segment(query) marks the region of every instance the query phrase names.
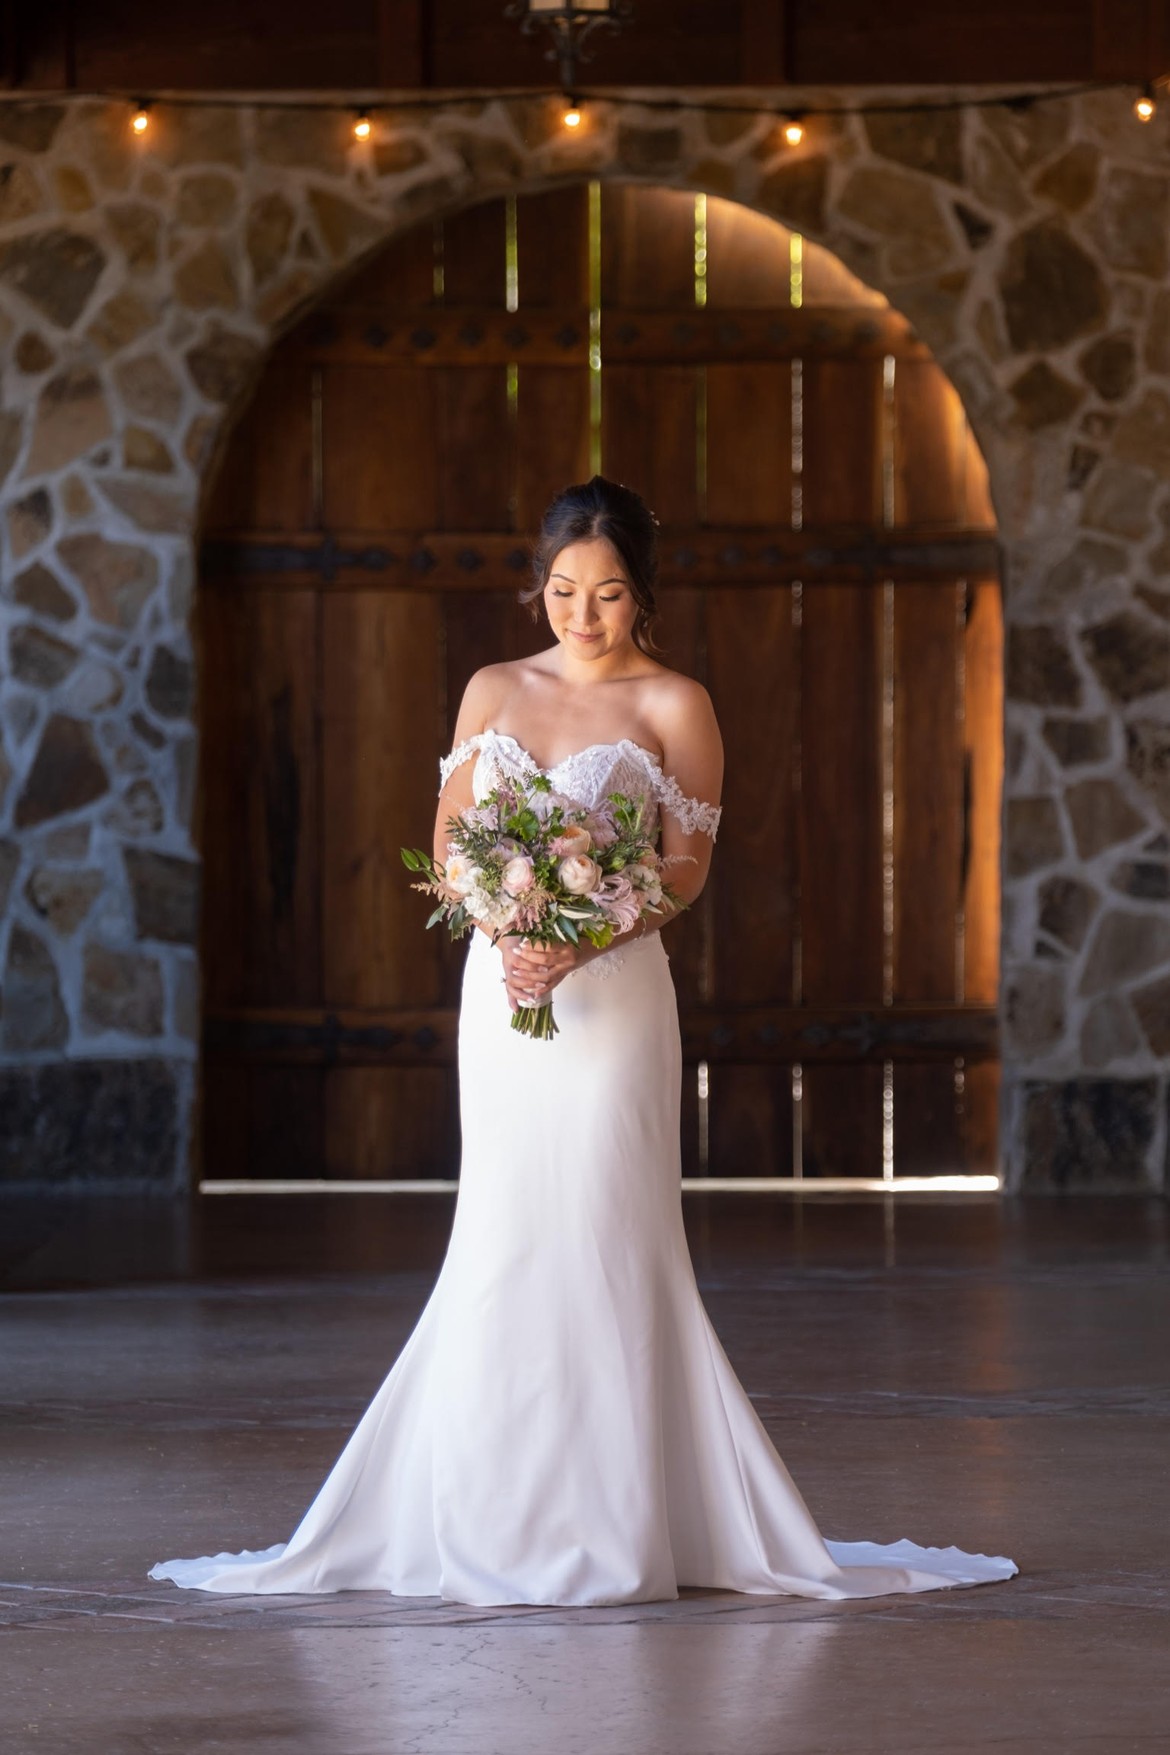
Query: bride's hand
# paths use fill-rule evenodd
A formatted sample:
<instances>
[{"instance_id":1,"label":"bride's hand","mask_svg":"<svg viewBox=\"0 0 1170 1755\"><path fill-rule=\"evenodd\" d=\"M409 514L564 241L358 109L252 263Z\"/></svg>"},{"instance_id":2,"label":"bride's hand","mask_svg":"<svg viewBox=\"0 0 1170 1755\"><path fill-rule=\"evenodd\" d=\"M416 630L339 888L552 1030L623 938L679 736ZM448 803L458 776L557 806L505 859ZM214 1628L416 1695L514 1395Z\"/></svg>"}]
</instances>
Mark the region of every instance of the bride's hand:
<instances>
[{"instance_id":1,"label":"bride's hand","mask_svg":"<svg viewBox=\"0 0 1170 1755\"><path fill-rule=\"evenodd\" d=\"M554 989L567 975L587 961L592 954L589 946L527 944L517 937L507 937L499 940L504 962L506 991L513 1011L525 1006L540 1006L551 997Z\"/></svg>"}]
</instances>

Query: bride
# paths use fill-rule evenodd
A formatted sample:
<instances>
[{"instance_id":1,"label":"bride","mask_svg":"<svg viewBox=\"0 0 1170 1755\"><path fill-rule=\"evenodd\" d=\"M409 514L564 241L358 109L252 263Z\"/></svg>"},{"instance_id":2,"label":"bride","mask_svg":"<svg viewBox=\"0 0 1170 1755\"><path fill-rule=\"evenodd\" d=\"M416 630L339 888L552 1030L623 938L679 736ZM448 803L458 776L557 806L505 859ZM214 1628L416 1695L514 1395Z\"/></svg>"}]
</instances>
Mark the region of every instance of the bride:
<instances>
[{"instance_id":1,"label":"bride","mask_svg":"<svg viewBox=\"0 0 1170 1755\"><path fill-rule=\"evenodd\" d=\"M675 996L659 916L646 916L608 948L534 946L475 930L464 967L458 1044L463 1156L452 1238L436 1284L416 1327L291 1539L261 1550L158 1563L149 1576L221 1593L317 1593L366 1588L479 1605L633 1603L675 1598L681 1585L837 1600L974 1584L1012 1576L1012 1561L938 1548L824 1540L727 1360L699 1298L681 1218L679 1136L681 1057ZM671 873L675 892L691 903L705 884L720 812L723 749L705 688L655 661L649 637L656 564L654 518L637 494L598 476L557 496L542 523L529 602L542 598L554 644L532 658L486 666L470 679L459 713L453 752L442 761L434 855L446 858L445 821L511 775L545 774L557 795L591 809L614 790L642 797L661 830L661 853L687 857ZM538 1043L510 1029L508 1011L555 996L558 1036Z\"/></svg>"}]
</instances>

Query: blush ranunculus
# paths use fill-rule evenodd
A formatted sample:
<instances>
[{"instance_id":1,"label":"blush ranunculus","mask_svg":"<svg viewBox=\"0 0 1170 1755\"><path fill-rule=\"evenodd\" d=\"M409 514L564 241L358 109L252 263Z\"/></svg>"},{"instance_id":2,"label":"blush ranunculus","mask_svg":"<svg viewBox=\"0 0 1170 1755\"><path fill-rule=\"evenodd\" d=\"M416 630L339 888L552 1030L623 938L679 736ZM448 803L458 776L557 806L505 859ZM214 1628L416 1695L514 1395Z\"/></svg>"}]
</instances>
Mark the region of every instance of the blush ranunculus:
<instances>
[{"instance_id":1,"label":"blush ranunculus","mask_svg":"<svg viewBox=\"0 0 1170 1755\"><path fill-rule=\"evenodd\" d=\"M592 839L587 829L583 825L571 824L565 826L561 831L550 843L550 850L557 856L563 858L591 853Z\"/></svg>"}]
</instances>

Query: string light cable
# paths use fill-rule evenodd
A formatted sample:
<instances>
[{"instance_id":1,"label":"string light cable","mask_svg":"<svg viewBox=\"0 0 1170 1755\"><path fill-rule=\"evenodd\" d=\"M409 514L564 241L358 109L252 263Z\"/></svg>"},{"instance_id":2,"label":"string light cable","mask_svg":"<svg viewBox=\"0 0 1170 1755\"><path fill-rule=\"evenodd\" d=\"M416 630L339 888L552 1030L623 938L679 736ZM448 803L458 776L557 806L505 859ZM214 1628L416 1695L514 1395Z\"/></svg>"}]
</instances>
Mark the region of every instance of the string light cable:
<instances>
[{"instance_id":1,"label":"string light cable","mask_svg":"<svg viewBox=\"0 0 1170 1755\"><path fill-rule=\"evenodd\" d=\"M286 95L233 93L135 92L99 89L0 93L0 104L13 108L42 105L47 99L98 99L129 106L131 130L140 137L150 134L157 114L180 110L231 109L335 114L347 120L356 139L370 139L374 120L433 113L465 101L560 103L565 124L575 128L582 122L586 108L673 114L771 116L793 146L799 144L816 118L928 115L1003 108L1023 114L1036 105L1109 92L1136 92L1132 106L1137 119L1148 123L1158 110L1158 92L1170 75L1149 81L1098 81L936 98L828 102L810 101L789 88L775 88L749 100L670 95L662 92L597 89L568 91L560 87L456 88L441 93L347 96Z\"/></svg>"}]
</instances>

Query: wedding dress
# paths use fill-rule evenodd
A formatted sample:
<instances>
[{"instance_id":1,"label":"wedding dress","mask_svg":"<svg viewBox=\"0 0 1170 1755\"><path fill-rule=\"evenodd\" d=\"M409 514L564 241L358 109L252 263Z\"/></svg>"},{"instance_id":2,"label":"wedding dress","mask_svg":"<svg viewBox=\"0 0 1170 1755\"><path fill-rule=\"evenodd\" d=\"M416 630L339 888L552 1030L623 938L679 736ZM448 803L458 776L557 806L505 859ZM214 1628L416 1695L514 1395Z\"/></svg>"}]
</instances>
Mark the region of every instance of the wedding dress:
<instances>
[{"instance_id":1,"label":"wedding dress","mask_svg":"<svg viewBox=\"0 0 1170 1755\"><path fill-rule=\"evenodd\" d=\"M555 988L556 1038L534 1042L511 1029L500 950L476 929L465 960L458 1042L463 1158L452 1236L437 1282L416 1327L290 1540L262 1550L159 1563L148 1576L219 1593L321 1593L364 1588L479 1605L633 1603L675 1598L681 1585L826 1599L866 1597L1002 1580L1017 1571L1013 1561L947 1549L824 1540L725 1356L699 1297L681 1218L679 1133L681 1062L676 1000L661 933L647 934L577 969ZM719 808L688 798L652 753L626 739L581 750L546 772L555 794L591 808L616 789L672 813L688 832L716 833ZM514 739L490 729L461 744L441 764L442 779L474 755L473 793L480 802L504 776L541 772Z\"/></svg>"}]
</instances>

